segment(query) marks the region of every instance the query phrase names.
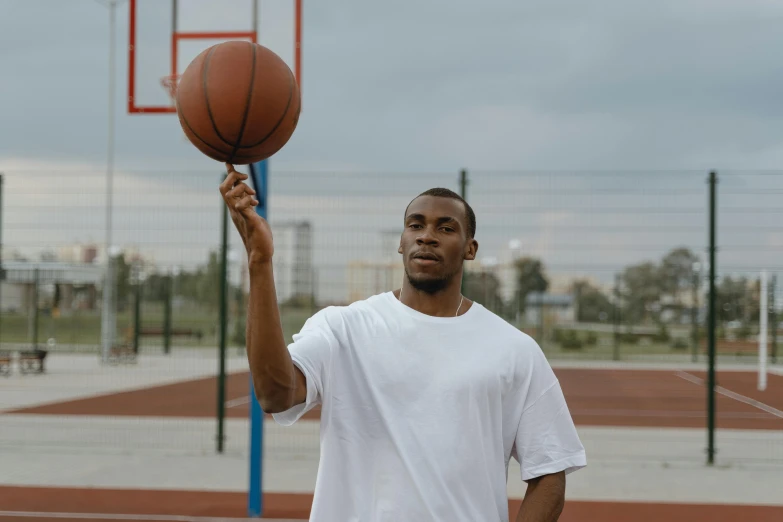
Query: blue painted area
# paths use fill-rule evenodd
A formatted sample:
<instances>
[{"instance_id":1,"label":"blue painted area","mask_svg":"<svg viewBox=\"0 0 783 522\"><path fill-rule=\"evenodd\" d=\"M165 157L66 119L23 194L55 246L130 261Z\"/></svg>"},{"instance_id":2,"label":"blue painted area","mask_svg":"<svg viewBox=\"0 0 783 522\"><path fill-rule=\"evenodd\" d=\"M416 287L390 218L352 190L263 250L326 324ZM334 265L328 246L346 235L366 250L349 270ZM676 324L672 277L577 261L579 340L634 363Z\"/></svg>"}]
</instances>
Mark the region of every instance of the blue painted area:
<instances>
[{"instance_id":1,"label":"blue painted area","mask_svg":"<svg viewBox=\"0 0 783 522\"><path fill-rule=\"evenodd\" d=\"M250 412L250 449L249 470L248 517L261 517L263 513L263 441L264 429L263 422L264 414L256 398L251 375L249 382ZM259 202L256 208L259 215L265 219L267 218L268 172L268 161L250 164L249 176L252 188L256 191L256 198Z\"/></svg>"}]
</instances>

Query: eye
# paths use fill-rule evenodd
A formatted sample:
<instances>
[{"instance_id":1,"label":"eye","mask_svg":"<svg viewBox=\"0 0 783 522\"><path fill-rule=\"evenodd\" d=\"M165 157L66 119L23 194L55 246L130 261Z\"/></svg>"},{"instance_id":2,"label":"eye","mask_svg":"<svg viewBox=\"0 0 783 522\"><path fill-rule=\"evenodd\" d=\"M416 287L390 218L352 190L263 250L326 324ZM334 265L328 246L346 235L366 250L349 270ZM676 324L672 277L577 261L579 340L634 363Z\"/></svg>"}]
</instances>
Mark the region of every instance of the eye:
<instances>
[{"instance_id":1,"label":"eye","mask_svg":"<svg viewBox=\"0 0 783 522\"><path fill-rule=\"evenodd\" d=\"M454 230L453 228L449 227L442 227L442 230L444 230L448 232L453 232Z\"/></svg>"},{"instance_id":2,"label":"eye","mask_svg":"<svg viewBox=\"0 0 783 522\"><path fill-rule=\"evenodd\" d=\"M413 228L420 227L422 226L419 224L414 223L414 224L409 225L409 228Z\"/></svg>"}]
</instances>

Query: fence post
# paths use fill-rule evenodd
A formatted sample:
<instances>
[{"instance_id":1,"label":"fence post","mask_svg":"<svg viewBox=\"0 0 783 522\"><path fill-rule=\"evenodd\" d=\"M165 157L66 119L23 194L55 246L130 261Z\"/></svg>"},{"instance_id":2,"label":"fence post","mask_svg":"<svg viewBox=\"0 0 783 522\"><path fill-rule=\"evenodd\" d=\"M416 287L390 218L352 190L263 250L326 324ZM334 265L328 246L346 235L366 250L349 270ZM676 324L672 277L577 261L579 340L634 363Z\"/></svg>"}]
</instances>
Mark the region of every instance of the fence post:
<instances>
[{"instance_id":1,"label":"fence post","mask_svg":"<svg viewBox=\"0 0 783 522\"><path fill-rule=\"evenodd\" d=\"M37 349L38 345L39 321L39 309L38 305L39 297L39 282L40 276L39 267L35 266L33 274L32 301L33 308L32 313L31 329L32 333L32 348L33 350Z\"/></svg>"},{"instance_id":2,"label":"fence post","mask_svg":"<svg viewBox=\"0 0 783 522\"><path fill-rule=\"evenodd\" d=\"M142 285L141 277L137 277L135 284L134 309L133 348L134 354L138 355L139 351L141 327L142 322L141 315Z\"/></svg>"},{"instance_id":3,"label":"fence post","mask_svg":"<svg viewBox=\"0 0 783 522\"><path fill-rule=\"evenodd\" d=\"M709 177L709 290L708 313L708 375L707 384L708 432L707 465L714 465L715 449L715 369L716 347L716 292L715 288L716 272L716 221L717 187L718 180L716 171L711 171Z\"/></svg>"},{"instance_id":4,"label":"fence post","mask_svg":"<svg viewBox=\"0 0 783 522\"><path fill-rule=\"evenodd\" d=\"M1 325L2 321L2 285L6 278L3 255L2 256L3 248L2 236L3 228L3 203L4 181L4 174L0 171L0 345L2 342L2 329Z\"/></svg>"},{"instance_id":5,"label":"fence post","mask_svg":"<svg viewBox=\"0 0 783 522\"><path fill-rule=\"evenodd\" d=\"M461 169L460 174L460 196L467 202L467 192L468 178L468 174L466 169ZM463 265L463 269L461 281L461 288L464 292L464 287L466 276L465 270Z\"/></svg>"},{"instance_id":6,"label":"fence post","mask_svg":"<svg viewBox=\"0 0 783 522\"><path fill-rule=\"evenodd\" d=\"M171 272L168 272L163 279L163 353L167 354L171 353L171 303L172 295Z\"/></svg>"},{"instance_id":7,"label":"fence post","mask_svg":"<svg viewBox=\"0 0 783 522\"><path fill-rule=\"evenodd\" d=\"M776 307L777 306L775 300L777 275L773 275L771 279L771 286L769 294L769 310L771 317L771 363L777 363L777 332L779 319Z\"/></svg>"},{"instance_id":8,"label":"fence post","mask_svg":"<svg viewBox=\"0 0 783 522\"><path fill-rule=\"evenodd\" d=\"M217 399L218 424L217 429L217 453L222 453L224 449L225 392L226 345L227 323L227 260L228 226L228 208L221 199L222 216L221 239L221 263L219 293L219 365Z\"/></svg>"},{"instance_id":9,"label":"fence post","mask_svg":"<svg viewBox=\"0 0 783 522\"><path fill-rule=\"evenodd\" d=\"M620 304L621 303L620 294L621 275L617 273L615 275L614 299L613 322L613 360L618 361L620 358L620 338L619 327L621 311Z\"/></svg>"}]
</instances>

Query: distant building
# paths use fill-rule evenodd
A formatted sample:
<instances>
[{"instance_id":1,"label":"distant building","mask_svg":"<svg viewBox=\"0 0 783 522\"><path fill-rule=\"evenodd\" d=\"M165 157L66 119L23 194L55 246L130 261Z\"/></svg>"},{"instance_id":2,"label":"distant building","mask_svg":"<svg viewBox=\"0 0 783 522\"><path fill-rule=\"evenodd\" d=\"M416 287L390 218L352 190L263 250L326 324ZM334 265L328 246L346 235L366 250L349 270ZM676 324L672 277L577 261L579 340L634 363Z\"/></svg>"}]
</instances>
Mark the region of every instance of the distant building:
<instances>
[{"instance_id":1,"label":"distant building","mask_svg":"<svg viewBox=\"0 0 783 522\"><path fill-rule=\"evenodd\" d=\"M526 296L524 320L526 324L538 324L541 318L541 314L557 323L568 323L575 322L575 308L573 295L565 294L555 294L535 292L531 292Z\"/></svg>"},{"instance_id":2,"label":"distant building","mask_svg":"<svg viewBox=\"0 0 783 522\"><path fill-rule=\"evenodd\" d=\"M99 255L99 247L94 244L73 244L75 245L70 245L59 247L57 251L57 260L63 262L70 263L91 264L97 262Z\"/></svg>"},{"instance_id":3,"label":"distant building","mask_svg":"<svg viewBox=\"0 0 783 522\"><path fill-rule=\"evenodd\" d=\"M67 314L76 309L95 309L97 289L103 279L103 268L95 265L55 262L4 261L3 266L5 277L2 283L0 298L0 306L3 312L23 313L32 307L37 285L38 301L49 301L48 307L56 308L59 313Z\"/></svg>"},{"instance_id":4,"label":"distant building","mask_svg":"<svg viewBox=\"0 0 783 522\"><path fill-rule=\"evenodd\" d=\"M286 222L270 224L274 238L273 272L278 301L282 302L297 298L313 296L315 289L312 257L313 249L312 227L308 221L302 222Z\"/></svg>"},{"instance_id":5,"label":"distant building","mask_svg":"<svg viewBox=\"0 0 783 522\"><path fill-rule=\"evenodd\" d=\"M366 261L358 260L349 262L347 267L348 295L349 303L365 299L374 295L393 290L400 287L403 281L404 271L401 259L395 261Z\"/></svg>"}]
</instances>

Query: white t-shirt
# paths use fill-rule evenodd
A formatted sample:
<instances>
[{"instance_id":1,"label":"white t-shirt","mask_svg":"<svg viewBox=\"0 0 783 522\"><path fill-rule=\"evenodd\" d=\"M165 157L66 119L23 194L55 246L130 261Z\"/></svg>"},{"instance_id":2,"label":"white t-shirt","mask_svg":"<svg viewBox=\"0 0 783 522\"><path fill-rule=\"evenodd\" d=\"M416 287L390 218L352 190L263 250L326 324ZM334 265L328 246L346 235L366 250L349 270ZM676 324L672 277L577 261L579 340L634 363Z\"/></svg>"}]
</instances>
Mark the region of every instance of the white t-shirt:
<instances>
[{"instance_id":1,"label":"white t-shirt","mask_svg":"<svg viewBox=\"0 0 783 522\"><path fill-rule=\"evenodd\" d=\"M272 416L280 425L291 425L315 405L322 404L320 434L321 454L310 521L323 522L508 521L507 480L508 465L511 455L521 464L522 480L565 470L568 474L586 465L586 456L555 375L535 341L476 302L460 317L432 317L402 304L390 291L344 307L327 307L310 318L288 348L295 363L307 378L307 402Z\"/></svg>"}]
</instances>

